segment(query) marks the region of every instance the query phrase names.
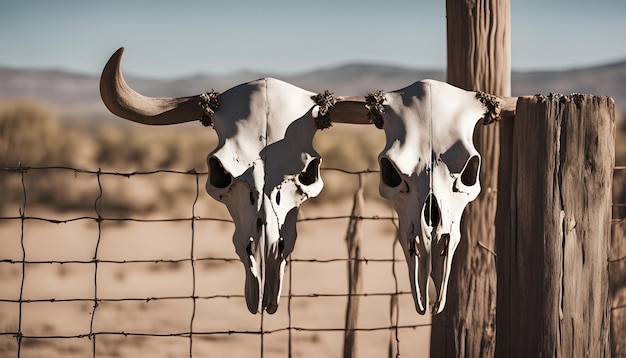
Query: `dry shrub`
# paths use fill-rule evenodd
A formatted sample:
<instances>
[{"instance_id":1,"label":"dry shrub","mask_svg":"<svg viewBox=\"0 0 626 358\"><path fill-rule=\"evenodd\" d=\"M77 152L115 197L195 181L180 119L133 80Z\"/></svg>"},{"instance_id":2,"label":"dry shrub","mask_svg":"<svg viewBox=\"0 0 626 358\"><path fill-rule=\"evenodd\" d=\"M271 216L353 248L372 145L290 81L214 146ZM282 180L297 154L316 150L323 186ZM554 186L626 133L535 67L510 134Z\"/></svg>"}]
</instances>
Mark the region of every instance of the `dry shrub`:
<instances>
[{"instance_id":1,"label":"dry shrub","mask_svg":"<svg viewBox=\"0 0 626 358\"><path fill-rule=\"evenodd\" d=\"M126 168L130 170L146 170L165 169L186 170L195 169L199 171L206 171L205 157L215 145L217 136L208 128L204 128L198 123L196 129L189 126L173 127L152 127L136 124L128 124L123 122L118 125L109 123L98 127L93 134L98 146L95 162L101 167L112 168Z\"/></svg>"},{"instance_id":2,"label":"dry shrub","mask_svg":"<svg viewBox=\"0 0 626 358\"><path fill-rule=\"evenodd\" d=\"M45 107L38 103L27 101L6 102L0 105L0 166L5 167L70 166L79 167L91 163L95 145L86 134L79 128L62 123L55 119ZM88 188L71 181L61 180L49 175L27 175L24 182L29 186L28 203L50 205L65 210L85 208L82 199L84 191L91 192ZM21 173L2 172L0 176L0 209L23 201L23 192L21 184Z\"/></svg>"},{"instance_id":3,"label":"dry shrub","mask_svg":"<svg viewBox=\"0 0 626 358\"><path fill-rule=\"evenodd\" d=\"M57 120L44 106L36 102L21 101L0 103L0 166L5 168L12 167L36 167L57 166L84 169L122 172L145 171L162 169L206 171L205 156L215 144L215 135L197 123L197 127L185 126L152 128L147 126L129 125L121 120L119 125L105 124L93 129L89 129ZM27 189L27 205L44 207L58 211L93 211L99 189L95 175L78 174L66 170L26 171L24 182ZM165 208L174 208L178 198L195 191L195 184L181 176L175 176L166 180L142 180L142 189L158 195L138 195L122 189L109 190L105 206L119 214L132 212L147 213ZM0 211L7 208L13 215L24 202L21 172L1 171L0 176Z\"/></svg>"},{"instance_id":4,"label":"dry shrub","mask_svg":"<svg viewBox=\"0 0 626 358\"><path fill-rule=\"evenodd\" d=\"M57 120L42 104L30 101L0 102L0 167L13 167L64 166L83 169L124 172L149 171L161 169L206 171L205 157L216 146L217 136L211 128L204 127L197 122L165 127L159 126L153 127L132 123L122 120L83 127ZM384 146L385 137L382 131L366 126L335 124L331 128L317 132L313 145L323 158L322 168L339 168L351 171L378 170L377 156ZM93 210L94 201L99 191L95 176L76 176L73 172L32 171L25 174L29 205L39 205L59 211L78 210ZM140 180L147 195L136 195L122 183L109 189L106 201L108 208L119 213L146 213L176 207L176 202L196 191L194 183L183 176L168 176L167 179L152 177ZM341 200L352 197L357 184L357 177L324 171L325 189L312 203ZM20 207L23 200L20 173L2 171L0 175L0 211L10 205ZM616 165L626 165L626 118L616 130ZM378 199L378 175L366 175L366 198Z\"/></svg>"},{"instance_id":5,"label":"dry shrub","mask_svg":"<svg viewBox=\"0 0 626 358\"><path fill-rule=\"evenodd\" d=\"M46 165L53 166L74 165L88 162L79 159L83 158L90 160L90 154L93 150L93 145L81 130L68 124L63 124L54 118L46 108L37 102L19 101L0 104L0 166L16 166L20 163L36 166Z\"/></svg>"}]
</instances>

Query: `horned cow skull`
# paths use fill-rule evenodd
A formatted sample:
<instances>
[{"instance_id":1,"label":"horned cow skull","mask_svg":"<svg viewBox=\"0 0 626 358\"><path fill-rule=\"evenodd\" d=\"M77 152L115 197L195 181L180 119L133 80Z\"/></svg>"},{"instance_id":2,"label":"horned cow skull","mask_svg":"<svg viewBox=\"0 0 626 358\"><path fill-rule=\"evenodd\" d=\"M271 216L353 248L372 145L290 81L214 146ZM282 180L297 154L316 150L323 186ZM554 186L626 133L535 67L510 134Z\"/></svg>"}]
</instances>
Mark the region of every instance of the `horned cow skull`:
<instances>
[{"instance_id":1,"label":"horned cow skull","mask_svg":"<svg viewBox=\"0 0 626 358\"><path fill-rule=\"evenodd\" d=\"M284 269L288 255L293 251L296 239L296 222L299 205L308 198L317 196L323 188L323 182L320 176L321 157L312 147L313 137L317 129L314 121L315 103L311 98L314 94L281 81L267 78L238 86L220 95L220 109L215 113L213 121L219 140L218 147L206 158L210 174L205 188L209 194L226 205L235 223L234 243L236 252L246 268L245 293L248 308L253 314L264 309L269 313L276 312L280 296Z\"/></svg>"},{"instance_id":2,"label":"horned cow skull","mask_svg":"<svg viewBox=\"0 0 626 358\"><path fill-rule=\"evenodd\" d=\"M180 98L158 98L146 97L132 90L123 79L120 67L123 47L110 58L103 71L100 86L103 102L112 113L135 122L152 125L166 125L203 119L211 121L219 139L217 147L207 156L208 176L206 187L208 194L226 205L235 223L233 240L236 251L246 270L245 293L247 307L251 313L263 312L275 313L279 302L286 259L293 250L296 239L296 221L299 205L308 198L318 196L323 186L320 171L321 157L312 147L312 140L317 129L316 120L322 110L313 98L313 93L276 79L265 78L237 86L211 99L206 94ZM338 107L333 119L341 123L343 117L351 117L351 113L362 111L362 106L348 103L344 108Z\"/></svg>"},{"instance_id":3,"label":"horned cow skull","mask_svg":"<svg viewBox=\"0 0 626 358\"><path fill-rule=\"evenodd\" d=\"M485 108L474 92L465 91L442 82L430 80L422 80L402 89L383 94L383 127L386 137L386 146L378 157L381 171L380 194L391 202L398 215L399 223L399 238L408 266L412 293L417 311L423 315L428 305L428 279L432 277L437 294L432 310L435 315L444 309L448 282L454 253L461 239L460 224L462 213L467 204L476 198L480 191L479 172L481 158L472 141L474 126L485 113Z\"/></svg>"}]
</instances>

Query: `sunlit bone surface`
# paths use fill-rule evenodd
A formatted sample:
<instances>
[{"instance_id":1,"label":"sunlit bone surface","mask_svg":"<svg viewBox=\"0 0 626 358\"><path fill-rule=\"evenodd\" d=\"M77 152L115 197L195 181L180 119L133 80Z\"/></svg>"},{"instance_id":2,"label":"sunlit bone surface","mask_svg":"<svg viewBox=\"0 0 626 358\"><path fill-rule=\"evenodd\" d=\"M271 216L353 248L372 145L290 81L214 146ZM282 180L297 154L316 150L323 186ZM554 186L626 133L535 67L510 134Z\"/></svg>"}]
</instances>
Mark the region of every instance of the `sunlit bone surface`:
<instances>
[{"instance_id":1,"label":"sunlit bone surface","mask_svg":"<svg viewBox=\"0 0 626 358\"><path fill-rule=\"evenodd\" d=\"M398 214L399 222L399 237L408 265L412 293L417 311L424 315L429 304L428 295L428 279L432 277L437 295L431 310L434 314L442 312L445 305L448 280L454 253L461 239L460 224L462 213L467 204L476 198L480 191L479 172L481 158L471 141L476 122L484 116L485 108L474 92L465 91L442 82L430 80L422 80L402 89L384 94L383 128L386 136L386 146L379 156L381 175L379 190L382 196L391 202Z\"/></svg>"},{"instance_id":2,"label":"sunlit bone surface","mask_svg":"<svg viewBox=\"0 0 626 358\"><path fill-rule=\"evenodd\" d=\"M316 129L313 114L315 104L311 98L314 94L281 81L267 78L237 86L220 95L220 109L214 114L214 126L219 138L219 145L208 157L209 178L206 185L207 192L213 197L226 205L235 223L234 243L236 251L246 269L245 292L248 309L253 313L266 309L270 313L274 313L278 306L286 258L293 251L296 239L296 221L298 208L303 201L320 193L323 183L319 174L321 158L311 145Z\"/></svg>"},{"instance_id":3,"label":"sunlit bone surface","mask_svg":"<svg viewBox=\"0 0 626 358\"><path fill-rule=\"evenodd\" d=\"M206 112L210 102L206 95L177 98L160 98L146 97L132 90L124 81L120 68L123 47L109 59L103 71L100 86L102 100L111 112L123 118L148 125L167 125L207 118L207 112L219 139L217 148L207 156L208 174L206 189L209 194L226 205L235 223L234 243L235 249L245 268L245 294L247 306L251 313L263 312L275 313L278 307L286 258L293 251L296 239L296 219L299 206L304 201L319 194L323 186L320 171L321 158L311 145L317 128L315 120L320 109L312 98L313 93L276 79L266 78L239 85L217 96L211 111ZM350 117L350 107L345 114Z\"/></svg>"}]
</instances>

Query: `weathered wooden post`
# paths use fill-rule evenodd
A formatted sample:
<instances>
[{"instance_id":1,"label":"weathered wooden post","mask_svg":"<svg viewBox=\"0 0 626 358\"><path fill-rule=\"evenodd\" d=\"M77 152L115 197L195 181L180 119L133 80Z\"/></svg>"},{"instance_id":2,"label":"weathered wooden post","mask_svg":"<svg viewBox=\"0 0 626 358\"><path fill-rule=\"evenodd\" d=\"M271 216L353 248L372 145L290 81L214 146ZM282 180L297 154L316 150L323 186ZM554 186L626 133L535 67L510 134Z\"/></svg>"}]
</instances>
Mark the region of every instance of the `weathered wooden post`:
<instances>
[{"instance_id":1,"label":"weathered wooden post","mask_svg":"<svg viewBox=\"0 0 626 358\"><path fill-rule=\"evenodd\" d=\"M493 253L496 238L494 225L497 201L499 147L500 141L498 124L476 127L473 143L482 156L480 180L482 191L478 198L469 205L464 215L462 230L463 239L455 254L449 283L446 307L442 314L434 316L431 337L431 357L466 357L493 356L495 352L496 314L496 259ZM510 0L446 0L447 22L447 79L449 83L467 90L482 91L501 96L510 96L511 63L510 46Z\"/></svg>"},{"instance_id":2,"label":"weathered wooden post","mask_svg":"<svg viewBox=\"0 0 626 358\"><path fill-rule=\"evenodd\" d=\"M352 358L356 356L356 333L355 329L357 325L359 301L359 296L362 292L362 269L361 271L362 261L360 233L359 231L362 221L361 217L363 212L364 201L363 194L364 188L362 175L359 175L359 179L357 191L355 192L351 216L346 234L346 241L348 252L348 286L349 292L346 310L344 335L343 358Z\"/></svg>"},{"instance_id":3,"label":"weathered wooden post","mask_svg":"<svg viewBox=\"0 0 626 358\"><path fill-rule=\"evenodd\" d=\"M608 249L610 234L611 190L614 160L614 135L615 117L613 100L607 97L584 95L560 96L561 95L523 97L518 100L516 117L511 123L512 139L509 182L499 188L504 192L508 191L509 198L500 197L498 212L510 219L502 230L508 238L499 243L498 252L499 269L498 278L498 316L497 357L604 357L610 355L609 339L610 305L608 285Z\"/></svg>"},{"instance_id":4,"label":"weathered wooden post","mask_svg":"<svg viewBox=\"0 0 626 358\"><path fill-rule=\"evenodd\" d=\"M626 296L626 181L626 167L615 167L613 179L613 211L611 227L611 237L609 270L610 290L612 297L612 306L616 308L612 311L611 318L611 333L610 335L612 356L621 357L626 356L626 302L623 301Z\"/></svg>"}]
</instances>

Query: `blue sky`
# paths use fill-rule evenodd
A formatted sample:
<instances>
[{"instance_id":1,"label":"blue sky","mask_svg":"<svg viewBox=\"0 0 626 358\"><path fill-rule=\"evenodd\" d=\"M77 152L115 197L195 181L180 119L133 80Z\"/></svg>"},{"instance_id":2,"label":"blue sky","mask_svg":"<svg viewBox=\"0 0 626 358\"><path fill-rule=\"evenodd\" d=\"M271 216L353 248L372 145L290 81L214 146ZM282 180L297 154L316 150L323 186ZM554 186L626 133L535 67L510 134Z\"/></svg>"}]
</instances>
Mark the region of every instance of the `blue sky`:
<instances>
[{"instance_id":1,"label":"blue sky","mask_svg":"<svg viewBox=\"0 0 626 358\"><path fill-rule=\"evenodd\" d=\"M15 68L61 69L88 74L98 74L109 56L120 46L126 46L124 68L127 73L146 77L171 78L202 73L223 74L246 69L268 74L290 74L355 62L394 65L411 68L445 69L446 63L446 32L445 0L377 0L256 1L240 0L163 0L141 1L119 0L0 0L0 65ZM512 65L515 70L550 70L583 67L626 60L626 0L512 0Z\"/></svg>"}]
</instances>

